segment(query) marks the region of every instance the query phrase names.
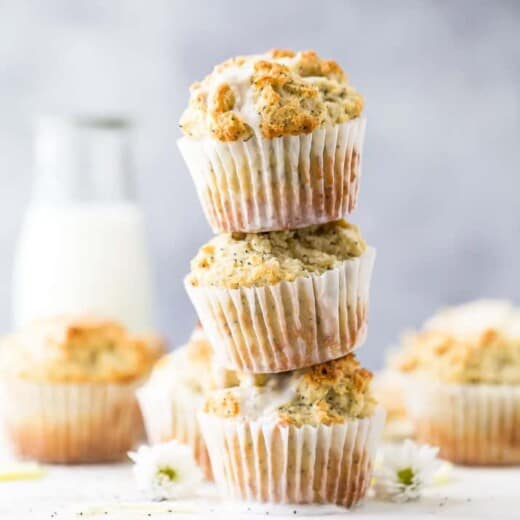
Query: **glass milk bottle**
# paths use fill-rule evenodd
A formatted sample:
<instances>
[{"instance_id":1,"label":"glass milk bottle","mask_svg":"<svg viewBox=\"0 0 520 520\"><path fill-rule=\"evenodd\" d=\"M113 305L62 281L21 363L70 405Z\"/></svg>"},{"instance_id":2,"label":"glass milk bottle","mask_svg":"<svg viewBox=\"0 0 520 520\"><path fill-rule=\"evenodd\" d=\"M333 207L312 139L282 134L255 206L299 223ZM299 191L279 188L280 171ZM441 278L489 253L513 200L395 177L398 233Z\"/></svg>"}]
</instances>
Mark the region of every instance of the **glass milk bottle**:
<instances>
[{"instance_id":1,"label":"glass milk bottle","mask_svg":"<svg viewBox=\"0 0 520 520\"><path fill-rule=\"evenodd\" d=\"M60 117L47 117L40 120L37 128L35 158L36 167L32 198L24 219L15 255L14 282L14 322L19 326L38 318L60 314L93 314L118 320L135 332L147 332L154 328L152 280L142 212L136 202L134 182L129 156L129 123L123 119Z\"/></svg>"}]
</instances>

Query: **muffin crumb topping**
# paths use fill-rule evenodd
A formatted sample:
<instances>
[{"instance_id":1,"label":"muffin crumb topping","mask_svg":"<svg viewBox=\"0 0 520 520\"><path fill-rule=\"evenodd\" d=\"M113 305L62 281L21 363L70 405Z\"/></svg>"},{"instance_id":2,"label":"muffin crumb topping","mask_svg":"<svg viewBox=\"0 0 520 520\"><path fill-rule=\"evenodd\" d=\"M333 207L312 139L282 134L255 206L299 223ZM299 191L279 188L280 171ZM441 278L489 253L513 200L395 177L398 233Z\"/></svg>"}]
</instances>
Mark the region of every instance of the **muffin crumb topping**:
<instances>
[{"instance_id":1,"label":"muffin crumb topping","mask_svg":"<svg viewBox=\"0 0 520 520\"><path fill-rule=\"evenodd\" d=\"M367 369L360 367L360 363L352 353L342 358L329 362L314 366L304 372L296 388L296 393L292 400L279 408L278 414L282 423L300 426L304 424L316 425L321 424L329 425L344 422L346 418L362 418L372 414L375 406L370 387L372 375Z\"/></svg>"},{"instance_id":2,"label":"muffin crumb topping","mask_svg":"<svg viewBox=\"0 0 520 520\"><path fill-rule=\"evenodd\" d=\"M301 276L308 276L312 273L319 275L338 266L342 261L362 255L367 247L357 226L341 220L335 222L294 230L257 233L235 233L219 235L203 246L191 263L192 271L188 278L189 283L194 286L215 286L231 288L271 285L284 281L292 281Z\"/></svg>"},{"instance_id":3,"label":"muffin crumb topping","mask_svg":"<svg viewBox=\"0 0 520 520\"><path fill-rule=\"evenodd\" d=\"M393 366L403 372L451 383L515 384L520 384L520 311L507 302L482 300L443 310L430 319L420 331L407 333L403 336L401 350L396 353L392 361Z\"/></svg>"},{"instance_id":4,"label":"muffin crumb topping","mask_svg":"<svg viewBox=\"0 0 520 520\"><path fill-rule=\"evenodd\" d=\"M224 418L275 419L280 425L330 425L344 422L349 419L363 418L372 415L376 402L372 396L370 385L372 374L361 366L352 353L342 358L308 368L286 373L257 375L253 376L240 374L241 386L211 393L206 401L205 412Z\"/></svg>"},{"instance_id":5,"label":"muffin crumb topping","mask_svg":"<svg viewBox=\"0 0 520 520\"><path fill-rule=\"evenodd\" d=\"M157 347L157 338L132 337L122 326L115 322L91 317L74 318L58 317L36 322L5 339L0 352L0 369L5 373L34 381L65 382L128 382L145 376L160 353Z\"/></svg>"},{"instance_id":6,"label":"muffin crumb topping","mask_svg":"<svg viewBox=\"0 0 520 520\"><path fill-rule=\"evenodd\" d=\"M256 134L268 139L285 136L307 134L318 128L331 127L359 116L363 108L363 99L349 83L346 74L335 61L322 59L313 51L294 52L289 50L274 49L262 55L242 56L230 59L219 65L203 80L192 85L189 105L181 117L180 126L185 135L198 139L210 136L220 141L244 141Z\"/></svg>"},{"instance_id":7,"label":"muffin crumb topping","mask_svg":"<svg viewBox=\"0 0 520 520\"><path fill-rule=\"evenodd\" d=\"M164 390L168 388L174 388L179 391L183 390L202 395L206 392L218 388L225 388L238 384L237 376L235 372L215 365L213 361L213 349L199 323L195 328L187 344L162 357L155 365L145 388L160 387Z\"/></svg>"}]
</instances>

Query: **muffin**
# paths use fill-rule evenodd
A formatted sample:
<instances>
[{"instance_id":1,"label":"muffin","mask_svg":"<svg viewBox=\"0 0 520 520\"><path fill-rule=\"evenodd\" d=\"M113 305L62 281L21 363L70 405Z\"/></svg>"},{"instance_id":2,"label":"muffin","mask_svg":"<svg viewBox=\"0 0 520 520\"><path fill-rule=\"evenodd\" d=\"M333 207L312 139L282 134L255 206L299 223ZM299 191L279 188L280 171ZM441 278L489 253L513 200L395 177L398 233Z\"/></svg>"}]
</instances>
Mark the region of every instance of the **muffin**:
<instances>
[{"instance_id":1,"label":"muffin","mask_svg":"<svg viewBox=\"0 0 520 520\"><path fill-rule=\"evenodd\" d=\"M483 300L443 310L426 323L422 330L405 336L402 343L402 349L395 361L396 366L405 376L407 405L415 426L418 440L439 446L441 457L457 463L475 465L520 464L520 310L506 302Z\"/></svg>"},{"instance_id":2,"label":"muffin","mask_svg":"<svg viewBox=\"0 0 520 520\"><path fill-rule=\"evenodd\" d=\"M214 232L253 232L292 229L337 220L355 208L358 195L365 121L361 115L364 103L361 95L353 88L341 67L335 61L322 59L314 51L296 52L285 50L272 50L264 54L232 58L217 66L205 79L192 85L189 105L181 117L180 126L184 136L178 143L195 183L205 213Z\"/></svg>"},{"instance_id":3,"label":"muffin","mask_svg":"<svg viewBox=\"0 0 520 520\"><path fill-rule=\"evenodd\" d=\"M1 409L7 434L17 455L45 462L68 463L103 462L123 459L142 434L142 423L135 396L135 389L146 376L157 356L156 343L150 346L145 340L131 337L121 325L114 322L90 317L71 318L59 317L36 322L6 339L0 350L0 380L2 392Z\"/></svg>"},{"instance_id":4,"label":"muffin","mask_svg":"<svg viewBox=\"0 0 520 520\"><path fill-rule=\"evenodd\" d=\"M207 479L211 479L211 467L206 448L197 423L196 412L203 407L205 393L211 389L236 385L238 381L233 372L216 367L212 361L212 349L199 324L195 329L188 343L165 356L157 362L148 381L137 393L138 400L143 416L149 442L155 444L174 439L191 446L196 460L202 468Z\"/></svg>"},{"instance_id":5,"label":"muffin","mask_svg":"<svg viewBox=\"0 0 520 520\"><path fill-rule=\"evenodd\" d=\"M390 368L386 368L383 370L375 373L373 383L373 392L379 404L386 412L386 419L382 437L389 441L400 441L414 436L413 425L406 408L405 392L403 387L402 376L398 371Z\"/></svg>"},{"instance_id":6,"label":"muffin","mask_svg":"<svg viewBox=\"0 0 520 520\"><path fill-rule=\"evenodd\" d=\"M261 502L302 504L306 503L335 504L350 507L356 504L365 496L371 480L374 453L384 421L384 412L377 407L370 391L371 373L361 367L352 353L343 358L301 370L282 374L244 375L240 386L212 392L206 400L204 411L198 415L211 460L215 479L221 493L228 497Z\"/></svg>"},{"instance_id":7,"label":"muffin","mask_svg":"<svg viewBox=\"0 0 520 520\"><path fill-rule=\"evenodd\" d=\"M369 287L375 252L367 246L356 226L341 220L336 222L295 230L254 234L236 233L219 235L201 248L191 265L192 269L185 281L186 288L215 351L216 362L230 369L255 373L278 372L292 370L338 358L345 355L361 344L366 334Z\"/></svg>"}]
</instances>

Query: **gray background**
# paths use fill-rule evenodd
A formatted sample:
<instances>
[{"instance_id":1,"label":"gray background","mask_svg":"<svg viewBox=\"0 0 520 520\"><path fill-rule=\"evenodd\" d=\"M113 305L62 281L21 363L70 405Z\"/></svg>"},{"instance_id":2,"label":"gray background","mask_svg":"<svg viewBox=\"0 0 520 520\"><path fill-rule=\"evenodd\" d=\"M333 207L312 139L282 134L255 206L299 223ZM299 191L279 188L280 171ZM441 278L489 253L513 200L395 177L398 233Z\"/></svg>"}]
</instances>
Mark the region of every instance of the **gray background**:
<instances>
[{"instance_id":1,"label":"gray background","mask_svg":"<svg viewBox=\"0 0 520 520\"><path fill-rule=\"evenodd\" d=\"M114 111L135 114L140 124L135 143L141 200L146 212L157 280L161 328L176 343L187 337L194 314L180 283L193 253L210 235L188 173L176 148L177 120L187 100L187 85L209 72L213 65L232 55L262 51L274 47L316 50L339 61L367 100L368 127L360 205L353 219L378 251L372 294L369 340L361 355L373 368L381 364L384 349L395 340L403 327L415 326L440 305L482 296L519 298L520 146L520 3L501 1L267 1L110 1L0 1L0 331L10 329L10 283L13 246L31 183L31 119L35 113L53 111Z\"/></svg>"}]
</instances>

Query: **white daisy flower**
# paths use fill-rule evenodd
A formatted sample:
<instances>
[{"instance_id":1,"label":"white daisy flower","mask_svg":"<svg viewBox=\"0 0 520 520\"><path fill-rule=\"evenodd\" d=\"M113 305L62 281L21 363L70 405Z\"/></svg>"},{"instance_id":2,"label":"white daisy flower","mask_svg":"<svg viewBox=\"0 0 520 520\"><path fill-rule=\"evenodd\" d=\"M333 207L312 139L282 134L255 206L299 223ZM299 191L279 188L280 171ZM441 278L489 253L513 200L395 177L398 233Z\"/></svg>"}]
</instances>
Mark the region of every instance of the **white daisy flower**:
<instances>
[{"instance_id":1,"label":"white daisy flower","mask_svg":"<svg viewBox=\"0 0 520 520\"><path fill-rule=\"evenodd\" d=\"M177 499L194 494L198 485L203 481L203 475L201 469L197 466L191 448L176 441L171 441L153 446L141 446L137 452L128 452L130 459L135 463L133 470L139 489L144 492L152 499Z\"/></svg>"},{"instance_id":2,"label":"white daisy flower","mask_svg":"<svg viewBox=\"0 0 520 520\"><path fill-rule=\"evenodd\" d=\"M432 484L436 473L442 465L437 456L439 448L426 445L420 445L410 440L407 440L400 444L385 447L383 451L383 460L380 468L375 471L375 479L374 490L377 498L397 502L404 502L418 499L421 495L423 487Z\"/></svg>"}]
</instances>

